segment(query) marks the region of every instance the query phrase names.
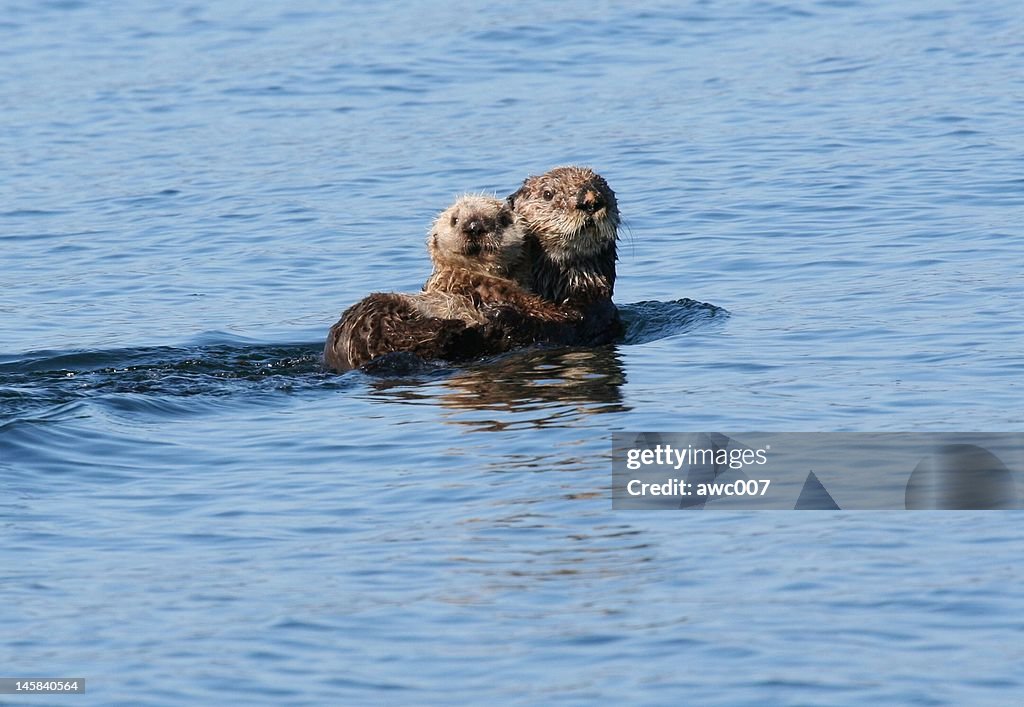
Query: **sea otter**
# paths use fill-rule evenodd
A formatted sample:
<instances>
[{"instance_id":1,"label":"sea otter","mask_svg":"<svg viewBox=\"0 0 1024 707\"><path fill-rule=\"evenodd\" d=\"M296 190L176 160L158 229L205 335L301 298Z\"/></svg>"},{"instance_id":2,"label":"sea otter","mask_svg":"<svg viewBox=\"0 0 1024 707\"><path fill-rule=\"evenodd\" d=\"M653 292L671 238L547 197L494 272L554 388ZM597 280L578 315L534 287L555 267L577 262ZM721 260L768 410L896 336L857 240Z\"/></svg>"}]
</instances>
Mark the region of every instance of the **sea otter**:
<instances>
[{"instance_id":1,"label":"sea otter","mask_svg":"<svg viewBox=\"0 0 1024 707\"><path fill-rule=\"evenodd\" d=\"M596 345L610 343L620 336L623 328L618 311L612 301L615 280L616 244L620 217L614 193L602 177L589 168L563 165L538 176L527 177L519 189L507 198L507 202L522 219L526 228L526 258L530 265L529 271L516 278L520 283L547 300L583 314L583 322L576 328L574 344Z\"/></svg>"},{"instance_id":2,"label":"sea otter","mask_svg":"<svg viewBox=\"0 0 1024 707\"><path fill-rule=\"evenodd\" d=\"M422 358L458 361L501 352L539 341L570 339L580 315L525 291L514 279L528 279L523 250L524 236L520 221L506 202L486 196L463 196L436 218L426 241L434 269L420 294L375 293L347 309L329 332L324 352L324 366L337 372L354 368L388 352L407 351Z\"/></svg>"}]
</instances>

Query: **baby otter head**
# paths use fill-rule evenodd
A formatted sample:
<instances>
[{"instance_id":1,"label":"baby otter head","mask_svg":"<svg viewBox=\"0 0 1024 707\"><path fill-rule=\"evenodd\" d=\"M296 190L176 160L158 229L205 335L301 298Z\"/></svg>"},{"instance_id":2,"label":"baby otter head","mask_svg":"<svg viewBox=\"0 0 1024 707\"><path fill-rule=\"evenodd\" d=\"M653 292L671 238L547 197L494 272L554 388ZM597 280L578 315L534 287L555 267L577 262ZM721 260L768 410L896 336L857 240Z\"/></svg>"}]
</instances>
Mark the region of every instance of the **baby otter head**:
<instances>
[{"instance_id":1,"label":"baby otter head","mask_svg":"<svg viewBox=\"0 0 1024 707\"><path fill-rule=\"evenodd\" d=\"M561 166L540 175L527 177L521 188L507 198L509 205L522 217L529 232L536 237L543 251L555 262L566 263L590 258L614 249L620 218L614 193L602 177L589 168L577 166Z\"/></svg>"},{"instance_id":2,"label":"baby otter head","mask_svg":"<svg viewBox=\"0 0 1024 707\"><path fill-rule=\"evenodd\" d=\"M427 238L428 251L436 269L458 267L503 277L516 268L522 258L524 235L515 214L507 203L492 197L476 195L467 195L459 198L455 203L440 214L434 222Z\"/></svg>"}]
</instances>

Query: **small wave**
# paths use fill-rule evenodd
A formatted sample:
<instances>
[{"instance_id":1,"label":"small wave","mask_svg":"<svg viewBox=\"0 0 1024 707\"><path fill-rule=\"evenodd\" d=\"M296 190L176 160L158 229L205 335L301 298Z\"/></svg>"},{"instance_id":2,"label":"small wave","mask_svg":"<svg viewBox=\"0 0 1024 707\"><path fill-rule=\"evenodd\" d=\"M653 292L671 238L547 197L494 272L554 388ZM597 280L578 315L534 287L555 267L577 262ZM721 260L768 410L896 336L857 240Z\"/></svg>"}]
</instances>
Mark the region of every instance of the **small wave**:
<instances>
[{"instance_id":1,"label":"small wave","mask_svg":"<svg viewBox=\"0 0 1024 707\"><path fill-rule=\"evenodd\" d=\"M222 377L243 377L262 376L311 367L318 370L321 343L301 344L257 345L244 340L224 341L203 335L192 344L180 347L144 347L125 349L97 349L66 351L41 350L25 354L0 356L0 376L36 373L58 374L69 377L83 373L98 372L143 372L156 373L172 371L199 372Z\"/></svg>"},{"instance_id":2,"label":"small wave","mask_svg":"<svg viewBox=\"0 0 1024 707\"><path fill-rule=\"evenodd\" d=\"M621 343L627 345L644 344L688 332L701 325L724 319L729 316L728 310L708 303L685 298L666 302L656 301L645 301L619 306L620 312L626 326L626 332Z\"/></svg>"},{"instance_id":3,"label":"small wave","mask_svg":"<svg viewBox=\"0 0 1024 707\"><path fill-rule=\"evenodd\" d=\"M0 416L9 419L33 415L41 409L60 409L69 403L87 398L106 400L113 408L123 408L128 401L135 401L129 406L139 410L141 398L237 395L240 389L252 392L291 392L298 387L331 384L327 376L321 372L320 344L254 345L222 340L218 343L197 344L181 347L147 347L128 349L68 351L37 351L26 354L0 357Z\"/></svg>"}]
</instances>

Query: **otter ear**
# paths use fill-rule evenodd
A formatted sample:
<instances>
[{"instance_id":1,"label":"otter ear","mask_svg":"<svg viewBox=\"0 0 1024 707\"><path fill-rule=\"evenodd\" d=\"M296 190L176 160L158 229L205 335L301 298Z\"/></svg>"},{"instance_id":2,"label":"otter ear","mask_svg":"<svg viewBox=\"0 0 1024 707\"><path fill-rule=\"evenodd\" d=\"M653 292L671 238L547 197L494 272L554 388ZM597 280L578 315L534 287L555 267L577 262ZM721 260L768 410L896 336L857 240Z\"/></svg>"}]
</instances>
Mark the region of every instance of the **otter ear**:
<instances>
[{"instance_id":1,"label":"otter ear","mask_svg":"<svg viewBox=\"0 0 1024 707\"><path fill-rule=\"evenodd\" d=\"M524 186L519 189L511 194L506 198L506 202L510 208L514 209L516 200L524 194L525 190L525 183Z\"/></svg>"}]
</instances>

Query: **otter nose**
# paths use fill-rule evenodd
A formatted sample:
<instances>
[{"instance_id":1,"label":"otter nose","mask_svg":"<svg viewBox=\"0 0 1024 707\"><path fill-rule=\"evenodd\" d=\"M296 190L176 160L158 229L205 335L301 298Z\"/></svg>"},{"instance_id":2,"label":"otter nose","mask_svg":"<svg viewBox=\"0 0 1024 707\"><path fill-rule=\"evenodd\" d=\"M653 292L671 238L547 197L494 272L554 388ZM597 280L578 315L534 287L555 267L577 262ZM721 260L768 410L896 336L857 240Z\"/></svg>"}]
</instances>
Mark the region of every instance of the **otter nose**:
<instances>
[{"instance_id":1,"label":"otter nose","mask_svg":"<svg viewBox=\"0 0 1024 707\"><path fill-rule=\"evenodd\" d=\"M475 219L466 223L463 230L469 237L477 238L486 232L485 225L480 221Z\"/></svg>"},{"instance_id":2,"label":"otter nose","mask_svg":"<svg viewBox=\"0 0 1024 707\"><path fill-rule=\"evenodd\" d=\"M581 188L577 195L576 208L591 214L605 206L606 202L601 192L593 187L588 185Z\"/></svg>"}]
</instances>

